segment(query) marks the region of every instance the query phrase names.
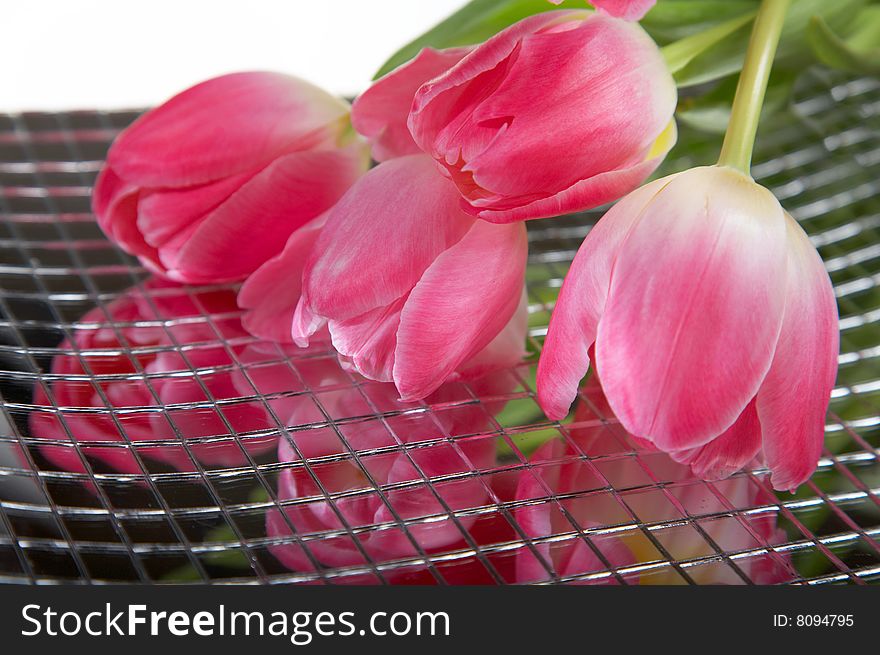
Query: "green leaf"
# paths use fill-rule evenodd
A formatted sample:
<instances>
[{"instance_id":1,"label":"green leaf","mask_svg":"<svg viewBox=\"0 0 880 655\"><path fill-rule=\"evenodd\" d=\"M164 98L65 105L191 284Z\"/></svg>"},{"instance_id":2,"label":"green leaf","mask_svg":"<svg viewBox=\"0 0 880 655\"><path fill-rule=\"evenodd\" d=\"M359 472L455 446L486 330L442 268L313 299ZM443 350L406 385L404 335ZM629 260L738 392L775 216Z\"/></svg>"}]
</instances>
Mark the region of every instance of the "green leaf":
<instances>
[{"instance_id":1,"label":"green leaf","mask_svg":"<svg viewBox=\"0 0 880 655\"><path fill-rule=\"evenodd\" d=\"M585 0L566 0L557 6L545 0L473 0L421 36L403 47L391 56L375 75L374 79L384 75L412 58L424 47L445 48L479 43L487 39L500 31L526 17L547 11L566 8L588 10Z\"/></svg>"},{"instance_id":2,"label":"green leaf","mask_svg":"<svg viewBox=\"0 0 880 655\"><path fill-rule=\"evenodd\" d=\"M806 42L806 31L811 18L816 14L838 29L845 29L851 24L856 11L865 5L868 0L836 0L832 2L825 0L794 0L787 15L781 37L774 68L786 68L790 70L798 70L808 63L810 56L809 48ZM683 68L676 70L675 77L678 87L688 87L713 81L740 71L751 31L749 27L743 25L695 56ZM673 48L675 44L669 44L663 50Z\"/></svg>"},{"instance_id":3,"label":"green leaf","mask_svg":"<svg viewBox=\"0 0 880 655\"><path fill-rule=\"evenodd\" d=\"M861 12L854 31L846 40L837 35L822 17L816 16L811 18L807 31L807 40L817 58L824 64L830 67L852 73L874 75L880 74L880 6L871 6Z\"/></svg>"},{"instance_id":4,"label":"green leaf","mask_svg":"<svg viewBox=\"0 0 880 655\"><path fill-rule=\"evenodd\" d=\"M660 44L666 44L708 29L719 24L757 10L760 0L660 0L640 22L643 28Z\"/></svg>"},{"instance_id":5,"label":"green leaf","mask_svg":"<svg viewBox=\"0 0 880 655\"><path fill-rule=\"evenodd\" d=\"M809 23L814 16L819 16L834 30L846 33L853 23L854 17L870 0L808 0L795 0L791 5L782 34L776 60L789 60L789 63L805 64L811 61L810 48L806 41Z\"/></svg>"},{"instance_id":6,"label":"green leaf","mask_svg":"<svg viewBox=\"0 0 880 655\"><path fill-rule=\"evenodd\" d=\"M720 42L751 24L756 12L752 11L714 26L704 31L696 33L667 45L661 50L671 72L675 74L685 69L696 58L715 46Z\"/></svg>"}]
</instances>

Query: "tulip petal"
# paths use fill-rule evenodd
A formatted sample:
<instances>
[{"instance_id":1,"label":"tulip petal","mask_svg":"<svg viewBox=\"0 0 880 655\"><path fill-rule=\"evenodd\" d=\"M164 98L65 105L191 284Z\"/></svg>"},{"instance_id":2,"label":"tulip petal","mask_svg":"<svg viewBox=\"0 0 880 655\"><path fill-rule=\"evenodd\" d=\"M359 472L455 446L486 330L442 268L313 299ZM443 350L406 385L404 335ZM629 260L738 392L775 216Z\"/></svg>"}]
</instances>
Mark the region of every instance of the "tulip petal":
<instances>
[{"instance_id":1,"label":"tulip petal","mask_svg":"<svg viewBox=\"0 0 880 655\"><path fill-rule=\"evenodd\" d=\"M785 216L776 198L749 178L730 168L714 166L693 169L675 176L654 198L620 250L614 268L605 311L599 323L596 345L596 366L611 407L629 433L648 439L663 450L676 451L703 445L729 428L756 394L770 366L782 321L785 298Z\"/></svg>"},{"instance_id":2,"label":"tulip petal","mask_svg":"<svg viewBox=\"0 0 880 655\"><path fill-rule=\"evenodd\" d=\"M611 16L630 21L636 21L641 20L655 4L657 0L588 0L598 11L606 13ZM563 0L548 0L557 5L561 4Z\"/></svg>"},{"instance_id":3,"label":"tulip petal","mask_svg":"<svg viewBox=\"0 0 880 655\"><path fill-rule=\"evenodd\" d=\"M475 379L491 372L512 367L519 363L526 354L525 343L528 330L528 301L526 289L523 288L519 304L514 314L500 333L484 348L460 367L451 379Z\"/></svg>"},{"instance_id":4,"label":"tulip petal","mask_svg":"<svg viewBox=\"0 0 880 655\"><path fill-rule=\"evenodd\" d=\"M423 398L440 386L460 365L488 345L504 328L513 315L521 297L528 248L525 225L494 225L478 220L461 241L442 253L426 271L414 288L402 311L398 331L393 375L395 384L403 400Z\"/></svg>"},{"instance_id":5,"label":"tulip petal","mask_svg":"<svg viewBox=\"0 0 880 655\"><path fill-rule=\"evenodd\" d=\"M164 276L164 267L161 265L159 251L145 241L137 226L138 206L141 190L124 182L109 166L104 166L96 181L93 197L93 208L99 225L106 235L128 253L136 255L144 266L152 272Z\"/></svg>"},{"instance_id":6,"label":"tulip petal","mask_svg":"<svg viewBox=\"0 0 880 655\"><path fill-rule=\"evenodd\" d=\"M352 107L351 118L353 127L371 141L373 157L378 161L384 161L390 158L419 153L419 148L414 142L407 126L407 118L410 111L415 93L421 85L446 71L470 51L470 47L440 49L424 48L413 59L381 78L355 100Z\"/></svg>"},{"instance_id":7,"label":"tulip petal","mask_svg":"<svg viewBox=\"0 0 880 655\"><path fill-rule=\"evenodd\" d=\"M137 120L116 139L108 155L108 163L125 179L142 186L190 186L215 180L264 165L289 149L311 147L342 129L337 123L348 111L347 103L304 81L287 75L265 72L246 72L217 77L187 89Z\"/></svg>"},{"instance_id":8,"label":"tulip petal","mask_svg":"<svg viewBox=\"0 0 880 655\"><path fill-rule=\"evenodd\" d=\"M99 225L106 234L128 252L138 255L157 256L155 250L145 242L137 228L137 208L140 190L136 186L126 183L111 167L104 167L97 177L93 192L92 206Z\"/></svg>"},{"instance_id":9,"label":"tulip petal","mask_svg":"<svg viewBox=\"0 0 880 655\"><path fill-rule=\"evenodd\" d=\"M762 431L754 399L747 406L735 423L722 434L703 446L680 453L671 453L671 458L680 463L689 464L694 475L706 480L720 480L728 477L748 464L757 456L761 449L761 437Z\"/></svg>"},{"instance_id":10,"label":"tulip petal","mask_svg":"<svg viewBox=\"0 0 880 655\"><path fill-rule=\"evenodd\" d=\"M160 248L182 231L203 218L223 202L256 172L252 171L200 186L172 189L151 190L142 194L138 203L137 226L146 242L156 248Z\"/></svg>"},{"instance_id":11,"label":"tulip petal","mask_svg":"<svg viewBox=\"0 0 880 655\"><path fill-rule=\"evenodd\" d=\"M437 135L437 145L448 154L456 141L465 143L463 172L470 173L481 195L509 198L552 195L590 177L641 163L656 138L667 128L676 104L676 87L655 42L637 25L595 14L569 31L531 34L523 37L506 74L489 96L472 105L464 122L453 121ZM478 151L479 131L492 133L491 147ZM547 147L548 131L565 135L566 139L554 139L552 148ZM493 126L503 123L503 134ZM481 199L468 197L474 204Z\"/></svg>"},{"instance_id":12,"label":"tulip petal","mask_svg":"<svg viewBox=\"0 0 880 655\"><path fill-rule=\"evenodd\" d=\"M537 369L537 391L539 403L548 417L558 421L566 416L577 394L579 384L589 368L589 351L595 340L600 318L604 310L613 267L619 248L641 216L646 206L670 179L664 178L639 188L619 201L590 231L576 255L563 284L553 312Z\"/></svg>"},{"instance_id":13,"label":"tulip petal","mask_svg":"<svg viewBox=\"0 0 880 655\"><path fill-rule=\"evenodd\" d=\"M655 4L657 0L588 0L598 11L606 13L611 16L629 21L637 21L642 19Z\"/></svg>"},{"instance_id":14,"label":"tulip petal","mask_svg":"<svg viewBox=\"0 0 880 655\"><path fill-rule=\"evenodd\" d=\"M360 144L354 144L347 149L298 152L279 158L246 183L200 223L179 250L161 253L163 263L168 269L168 276L175 280L194 283L241 279L256 270L263 262L279 253L290 234L331 207L362 173L365 165Z\"/></svg>"},{"instance_id":15,"label":"tulip petal","mask_svg":"<svg viewBox=\"0 0 880 655\"><path fill-rule=\"evenodd\" d=\"M412 155L391 160L371 170L353 186L330 211L327 222L304 272L304 286L312 313L328 318L343 320L361 315L375 308L385 306L409 292L438 255L462 238L475 221L459 207L459 196L454 186L438 172L435 164L426 155Z\"/></svg>"},{"instance_id":16,"label":"tulip petal","mask_svg":"<svg viewBox=\"0 0 880 655\"><path fill-rule=\"evenodd\" d=\"M373 380L384 382L391 382L396 344L396 335L406 296L386 306L375 309L360 316L340 321L331 320L328 325L333 346L342 355L347 357L357 372Z\"/></svg>"},{"instance_id":17,"label":"tulip petal","mask_svg":"<svg viewBox=\"0 0 880 655\"><path fill-rule=\"evenodd\" d=\"M300 297L293 314L291 329L291 338L296 345L302 348L308 347L312 336L327 323L327 320L314 314L309 307L309 303L307 295L303 287Z\"/></svg>"},{"instance_id":18,"label":"tulip petal","mask_svg":"<svg viewBox=\"0 0 880 655\"><path fill-rule=\"evenodd\" d=\"M637 188L662 162L669 147L662 154L637 164L617 170L608 171L577 182L570 187L559 193L508 209L499 209L495 207L481 208L479 202L463 206L467 212L483 220L495 223L507 223L539 218L551 217L588 209L612 202Z\"/></svg>"},{"instance_id":19,"label":"tulip petal","mask_svg":"<svg viewBox=\"0 0 880 655\"><path fill-rule=\"evenodd\" d=\"M249 277L240 289L237 300L240 307L247 310L242 318L242 324L248 332L260 338L283 343L292 342L291 327L296 307L300 298L302 274L305 261L320 233L326 217L322 216L292 234L288 240L282 253L266 262Z\"/></svg>"},{"instance_id":20,"label":"tulip petal","mask_svg":"<svg viewBox=\"0 0 880 655\"><path fill-rule=\"evenodd\" d=\"M137 191L137 187L127 183L114 172L112 168L105 166L100 172L95 182L92 197L92 208L97 217L99 223L105 231L112 230L114 223L109 218L113 204L118 202L120 198Z\"/></svg>"},{"instance_id":21,"label":"tulip petal","mask_svg":"<svg viewBox=\"0 0 880 655\"><path fill-rule=\"evenodd\" d=\"M794 490L810 476L814 470L823 444L826 412L837 371L839 343L838 316L834 291L820 257L801 228L790 216L786 216L788 239L788 292L782 329L773 362L757 397L757 409L763 429L763 454L771 473L771 482L777 490Z\"/></svg>"},{"instance_id":22,"label":"tulip petal","mask_svg":"<svg viewBox=\"0 0 880 655\"><path fill-rule=\"evenodd\" d=\"M569 10L545 12L525 18L487 40L476 50L470 53L443 75L422 85L416 93L408 121L411 134L417 145L424 151L439 159L441 155L434 145L434 141L442 130L447 127L447 117L458 104L472 99L466 95L470 81L483 74L489 74L512 54L523 37L533 32L590 16L586 11ZM488 96L493 89L489 86L484 91Z\"/></svg>"}]
</instances>

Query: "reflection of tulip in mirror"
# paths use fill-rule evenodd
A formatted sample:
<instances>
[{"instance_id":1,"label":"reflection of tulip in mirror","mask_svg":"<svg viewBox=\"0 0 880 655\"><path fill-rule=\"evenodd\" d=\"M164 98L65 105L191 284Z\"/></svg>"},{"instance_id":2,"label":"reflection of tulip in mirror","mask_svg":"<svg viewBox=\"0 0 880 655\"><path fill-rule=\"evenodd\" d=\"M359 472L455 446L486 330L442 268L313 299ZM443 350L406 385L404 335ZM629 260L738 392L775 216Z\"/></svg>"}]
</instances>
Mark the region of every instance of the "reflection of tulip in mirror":
<instances>
[{"instance_id":1,"label":"reflection of tulip in mirror","mask_svg":"<svg viewBox=\"0 0 880 655\"><path fill-rule=\"evenodd\" d=\"M111 239L153 271L181 282L204 283L242 279L278 252L291 234L329 208L368 166L366 144L350 129L347 103L299 79L276 73L238 73L208 80L185 91L138 119L114 141L96 185L93 204L100 226Z\"/></svg>"},{"instance_id":2,"label":"reflection of tulip in mirror","mask_svg":"<svg viewBox=\"0 0 880 655\"><path fill-rule=\"evenodd\" d=\"M239 397L233 379L235 340L250 339L239 323L234 293L227 291L192 291L155 279L128 291L105 307L95 308L77 321L71 340L63 342L53 360L48 388L51 399L42 385L36 386L29 430L33 439L58 441L39 446L39 452L55 466L67 471L86 472L85 465L73 444L91 460L98 460L119 473L144 473L136 455L186 471L196 470L192 457L205 464L221 466L244 465L247 460L242 446L253 454L271 449L276 437L261 436L233 438L229 432L265 432L264 410L259 405L226 401Z\"/></svg>"},{"instance_id":3,"label":"reflection of tulip in mirror","mask_svg":"<svg viewBox=\"0 0 880 655\"><path fill-rule=\"evenodd\" d=\"M792 580L793 574L787 557L766 549L785 540L785 533L776 526L776 499L759 480L742 474L710 486L646 442L630 437L616 424L599 385L591 378L581 393L587 401L580 404L566 440L556 439L543 445L530 459L530 468L521 473L516 501L532 501L516 512L517 521L535 545L537 555L523 548L517 557L517 580L526 583L551 579L550 567L554 576L569 577L586 584L683 584L687 580L666 561L690 562L683 570L692 581L703 584L773 584ZM633 568L613 575L609 569ZM728 554L722 559L716 558L720 551ZM752 511L764 505L768 511Z\"/></svg>"},{"instance_id":4,"label":"reflection of tulip in mirror","mask_svg":"<svg viewBox=\"0 0 880 655\"><path fill-rule=\"evenodd\" d=\"M835 295L822 261L803 230L768 191L734 168L714 166L697 168L652 182L623 198L591 230L573 262L554 309L538 369L538 399L550 419L565 416L592 358L611 407L627 430L691 466L696 474L712 480L729 476L760 454L771 471L775 489L793 490L813 473L822 447L827 407L836 374L839 336Z\"/></svg>"},{"instance_id":5,"label":"reflection of tulip in mirror","mask_svg":"<svg viewBox=\"0 0 880 655\"><path fill-rule=\"evenodd\" d=\"M317 564L338 567L366 564L365 556L374 562L410 557L460 541L475 518L464 514L453 519L448 514L486 504L488 489L478 472L490 470L495 463L496 441L491 419L505 404L504 396L517 384L510 372L493 373L468 383L446 383L421 403L401 402L392 384L371 382L343 370L332 355L297 359L298 376L293 378L290 367L271 365L273 355L257 344L243 354L252 380L260 392L274 398L268 403L280 422L295 428L279 441L279 461L288 464L279 477L279 499L287 505L284 516L274 510L267 517L267 533L274 538L287 537L288 543L273 547L273 553L292 570L313 571ZM309 393L295 393L308 383ZM357 532L357 544L349 531Z\"/></svg>"}]
</instances>

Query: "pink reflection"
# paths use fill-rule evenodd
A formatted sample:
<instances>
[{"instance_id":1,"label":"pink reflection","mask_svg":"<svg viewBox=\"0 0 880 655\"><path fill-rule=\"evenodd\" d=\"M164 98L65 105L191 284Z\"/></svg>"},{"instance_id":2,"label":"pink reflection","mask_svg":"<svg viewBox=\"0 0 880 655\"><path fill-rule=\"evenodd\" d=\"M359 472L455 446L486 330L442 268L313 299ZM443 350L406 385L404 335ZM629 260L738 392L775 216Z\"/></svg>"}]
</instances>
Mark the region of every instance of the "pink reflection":
<instances>
[{"instance_id":1,"label":"pink reflection","mask_svg":"<svg viewBox=\"0 0 880 655\"><path fill-rule=\"evenodd\" d=\"M793 573L786 557L760 550L785 541L785 533L777 526L776 499L764 485L743 474L710 485L695 477L687 466L679 464L627 433L617 423L594 376L580 393L588 402L580 402L568 438L549 441L534 453L515 490L517 502L533 502L517 510L515 517L529 539L534 540L534 550L522 548L517 556L516 569L518 582L536 582L560 577L585 576L581 581L590 584L682 584L686 580L670 566L642 567L638 565L671 560L696 564L683 567L689 577L699 584L774 584L791 580ZM718 557L718 552L744 554L734 561ZM620 577L605 574L611 569L624 569ZM591 530L589 545L579 530ZM652 526L648 531L634 527L635 523Z\"/></svg>"},{"instance_id":2,"label":"pink reflection","mask_svg":"<svg viewBox=\"0 0 880 655\"><path fill-rule=\"evenodd\" d=\"M77 442L83 454L123 473L143 473L131 445L136 443L139 456L164 463L184 472L195 470L194 459L211 466L237 466L247 462L243 447L253 454L271 449L276 438L263 435L237 441L229 434L265 429L264 411L260 405L232 400L241 397L234 384L234 353L245 347L241 341L248 336L239 323L234 291L225 290L190 290L153 278L106 305L91 310L78 321L72 340L63 341L51 365L50 400L42 383L34 388L34 410L29 419L33 438ZM77 450L69 445L41 444L39 452L56 467L66 471L85 472L86 468Z\"/></svg>"},{"instance_id":3,"label":"pink reflection","mask_svg":"<svg viewBox=\"0 0 880 655\"><path fill-rule=\"evenodd\" d=\"M487 478L482 477L496 462L496 440L491 416L502 409L516 382L509 372L494 373L471 383L447 383L422 402L401 402L393 384L372 382L341 368L334 358L318 358L308 362L296 361L298 382L292 384L283 368L248 366L248 373L261 392L276 395L269 403L278 420L293 429L279 441L279 462L291 464L279 474L278 497L286 504L285 515L273 510L266 519L269 537L292 539L293 535L305 539L309 554L297 542L273 546L272 551L285 566L298 571L315 571L319 566L346 567L417 556L421 553L464 543L465 531L474 526L475 516L467 513L451 518L449 513L482 507L489 501ZM423 566L413 566L390 575L397 582L431 582ZM254 346L242 356L252 364L260 359L262 346ZM466 583L468 575L458 575L459 582ZM368 582L362 575L351 580Z\"/></svg>"}]
</instances>

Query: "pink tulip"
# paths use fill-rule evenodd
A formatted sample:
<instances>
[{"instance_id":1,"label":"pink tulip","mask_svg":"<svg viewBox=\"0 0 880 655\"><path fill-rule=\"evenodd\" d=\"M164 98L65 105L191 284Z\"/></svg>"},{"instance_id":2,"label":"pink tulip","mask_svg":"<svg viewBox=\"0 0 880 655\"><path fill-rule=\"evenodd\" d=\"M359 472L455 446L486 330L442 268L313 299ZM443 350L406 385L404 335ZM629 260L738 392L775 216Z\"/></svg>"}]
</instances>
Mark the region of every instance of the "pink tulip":
<instances>
[{"instance_id":1,"label":"pink tulip","mask_svg":"<svg viewBox=\"0 0 880 655\"><path fill-rule=\"evenodd\" d=\"M822 447L825 415L837 370L838 332L835 296L821 259L800 227L782 208L770 192L732 168L714 166L697 168L653 182L625 197L604 216L586 238L569 271L553 314L538 369L538 399L548 416L558 420L566 414L592 358L612 408L626 429L683 462L690 463L696 474L708 478L725 478L761 453L771 471L774 488L793 490L813 473Z\"/></svg>"},{"instance_id":2,"label":"pink tulip","mask_svg":"<svg viewBox=\"0 0 880 655\"><path fill-rule=\"evenodd\" d=\"M581 582L592 584L617 584L622 580L629 584L681 584L686 581L669 565L637 572L636 566L672 560L706 560L685 570L693 581L703 584L743 584L747 580L757 584L776 584L792 580L793 572L786 556L761 551L785 541L785 532L777 527L776 512L745 513L757 507L776 505L776 499L763 486L742 475L714 485L714 490L693 476L689 469L622 431L615 422L600 387L592 377L582 392L588 402L580 404L565 440L555 439L543 445L530 459L530 466L521 473L516 498L519 503L531 501L516 512L517 522L534 544L540 559L528 548L517 551L517 581L534 582L560 577L583 576ZM749 553L735 559L736 571L730 564L711 561L721 551L728 553ZM636 523L652 525L650 541L646 530L636 527ZM617 576L607 574L610 569L625 569ZM586 540L578 530L593 531ZM615 493L606 490L613 485Z\"/></svg>"},{"instance_id":3,"label":"pink tulip","mask_svg":"<svg viewBox=\"0 0 880 655\"><path fill-rule=\"evenodd\" d=\"M394 383L404 401L426 397L448 379L478 376L490 370L515 364L522 357L527 317L523 291L527 245L524 225L491 225L462 212L455 187L439 173L431 159L421 154L391 159L368 172L331 210L304 269L302 295L293 317L293 339L303 346L321 325L327 323L334 347L358 372L371 379Z\"/></svg>"},{"instance_id":4,"label":"pink tulip","mask_svg":"<svg viewBox=\"0 0 880 655\"><path fill-rule=\"evenodd\" d=\"M473 48L468 47L441 49L423 48L415 58L381 78L356 99L352 107L351 119L353 127L371 141L373 158L378 161L421 152L413 140L406 123L416 91L423 84L445 72Z\"/></svg>"},{"instance_id":5,"label":"pink tulip","mask_svg":"<svg viewBox=\"0 0 880 655\"><path fill-rule=\"evenodd\" d=\"M291 328L295 309L300 298L302 285L302 274L305 263L326 221L326 213L290 236L282 252L269 260L246 279L238 294L238 304L245 312L242 318L242 324L250 333L259 338L282 343L293 343Z\"/></svg>"},{"instance_id":6,"label":"pink tulip","mask_svg":"<svg viewBox=\"0 0 880 655\"><path fill-rule=\"evenodd\" d=\"M219 339L232 343L248 338L238 321L234 294L228 291L188 292L165 281L153 280L124 294L104 308L95 308L79 319L72 341L62 343L53 361L48 385L51 401L42 385L36 385L30 425L32 439L48 441L38 449L49 462L65 471L86 472L86 466L71 442L77 443L82 454L124 473L141 474L145 471L133 453L148 461L158 461L183 471L196 471L194 459L211 466L239 466L248 462L242 447L251 453L265 452L274 445L275 437L247 435L267 429L262 405L233 401L240 397L232 376L236 361ZM230 435L230 429L239 433L239 442Z\"/></svg>"},{"instance_id":7,"label":"pink tulip","mask_svg":"<svg viewBox=\"0 0 880 655\"><path fill-rule=\"evenodd\" d=\"M589 0L590 3L599 11L614 17L630 21L637 21L644 17L655 4L657 0ZM561 4L562 0L548 0L554 4Z\"/></svg>"},{"instance_id":8,"label":"pink tulip","mask_svg":"<svg viewBox=\"0 0 880 655\"><path fill-rule=\"evenodd\" d=\"M330 207L368 166L365 145L348 127L348 104L305 82L282 74L257 72L226 75L198 84L142 116L116 139L94 189L93 206L101 227L110 238L154 272L180 282L203 283L242 279L278 252L288 236Z\"/></svg>"},{"instance_id":9,"label":"pink tulip","mask_svg":"<svg viewBox=\"0 0 880 655\"><path fill-rule=\"evenodd\" d=\"M289 541L271 548L278 559L293 570L312 571L317 563L337 567L365 564L365 556L374 562L418 556L420 550L432 550L462 541L475 517L464 515L453 520L447 514L481 506L487 502L488 490L476 472L490 469L495 463L495 437L491 432L491 415L504 407L503 395L511 392L517 381L507 372L486 376L465 386L458 383L447 384L428 397L424 404L401 402L392 384L372 383L342 371L332 354L311 349L306 357L297 353L281 367L271 363L278 356L257 345L243 355L256 388L268 397L273 412L284 425L293 428L279 443L278 461L289 465L279 476L278 499L288 502L283 515L275 510L267 515L267 535ZM304 538L308 552L290 538ZM480 405L473 402L474 394L487 400ZM358 530L357 545L349 530Z\"/></svg>"},{"instance_id":10,"label":"pink tulip","mask_svg":"<svg viewBox=\"0 0 880 655\"><path fill-rule=\"evenodd\" d=\"M656 45L638 25L585 11L551 11L524 19L475 48L448 71L418 88L408 122L414 141L442 166L461 194L466 212L488 221L500 223L551 216L591 208L616 199L638 186L658 165L675 140L673 113L676 102L676 86Z\"/></svg>"}]
</instances>

